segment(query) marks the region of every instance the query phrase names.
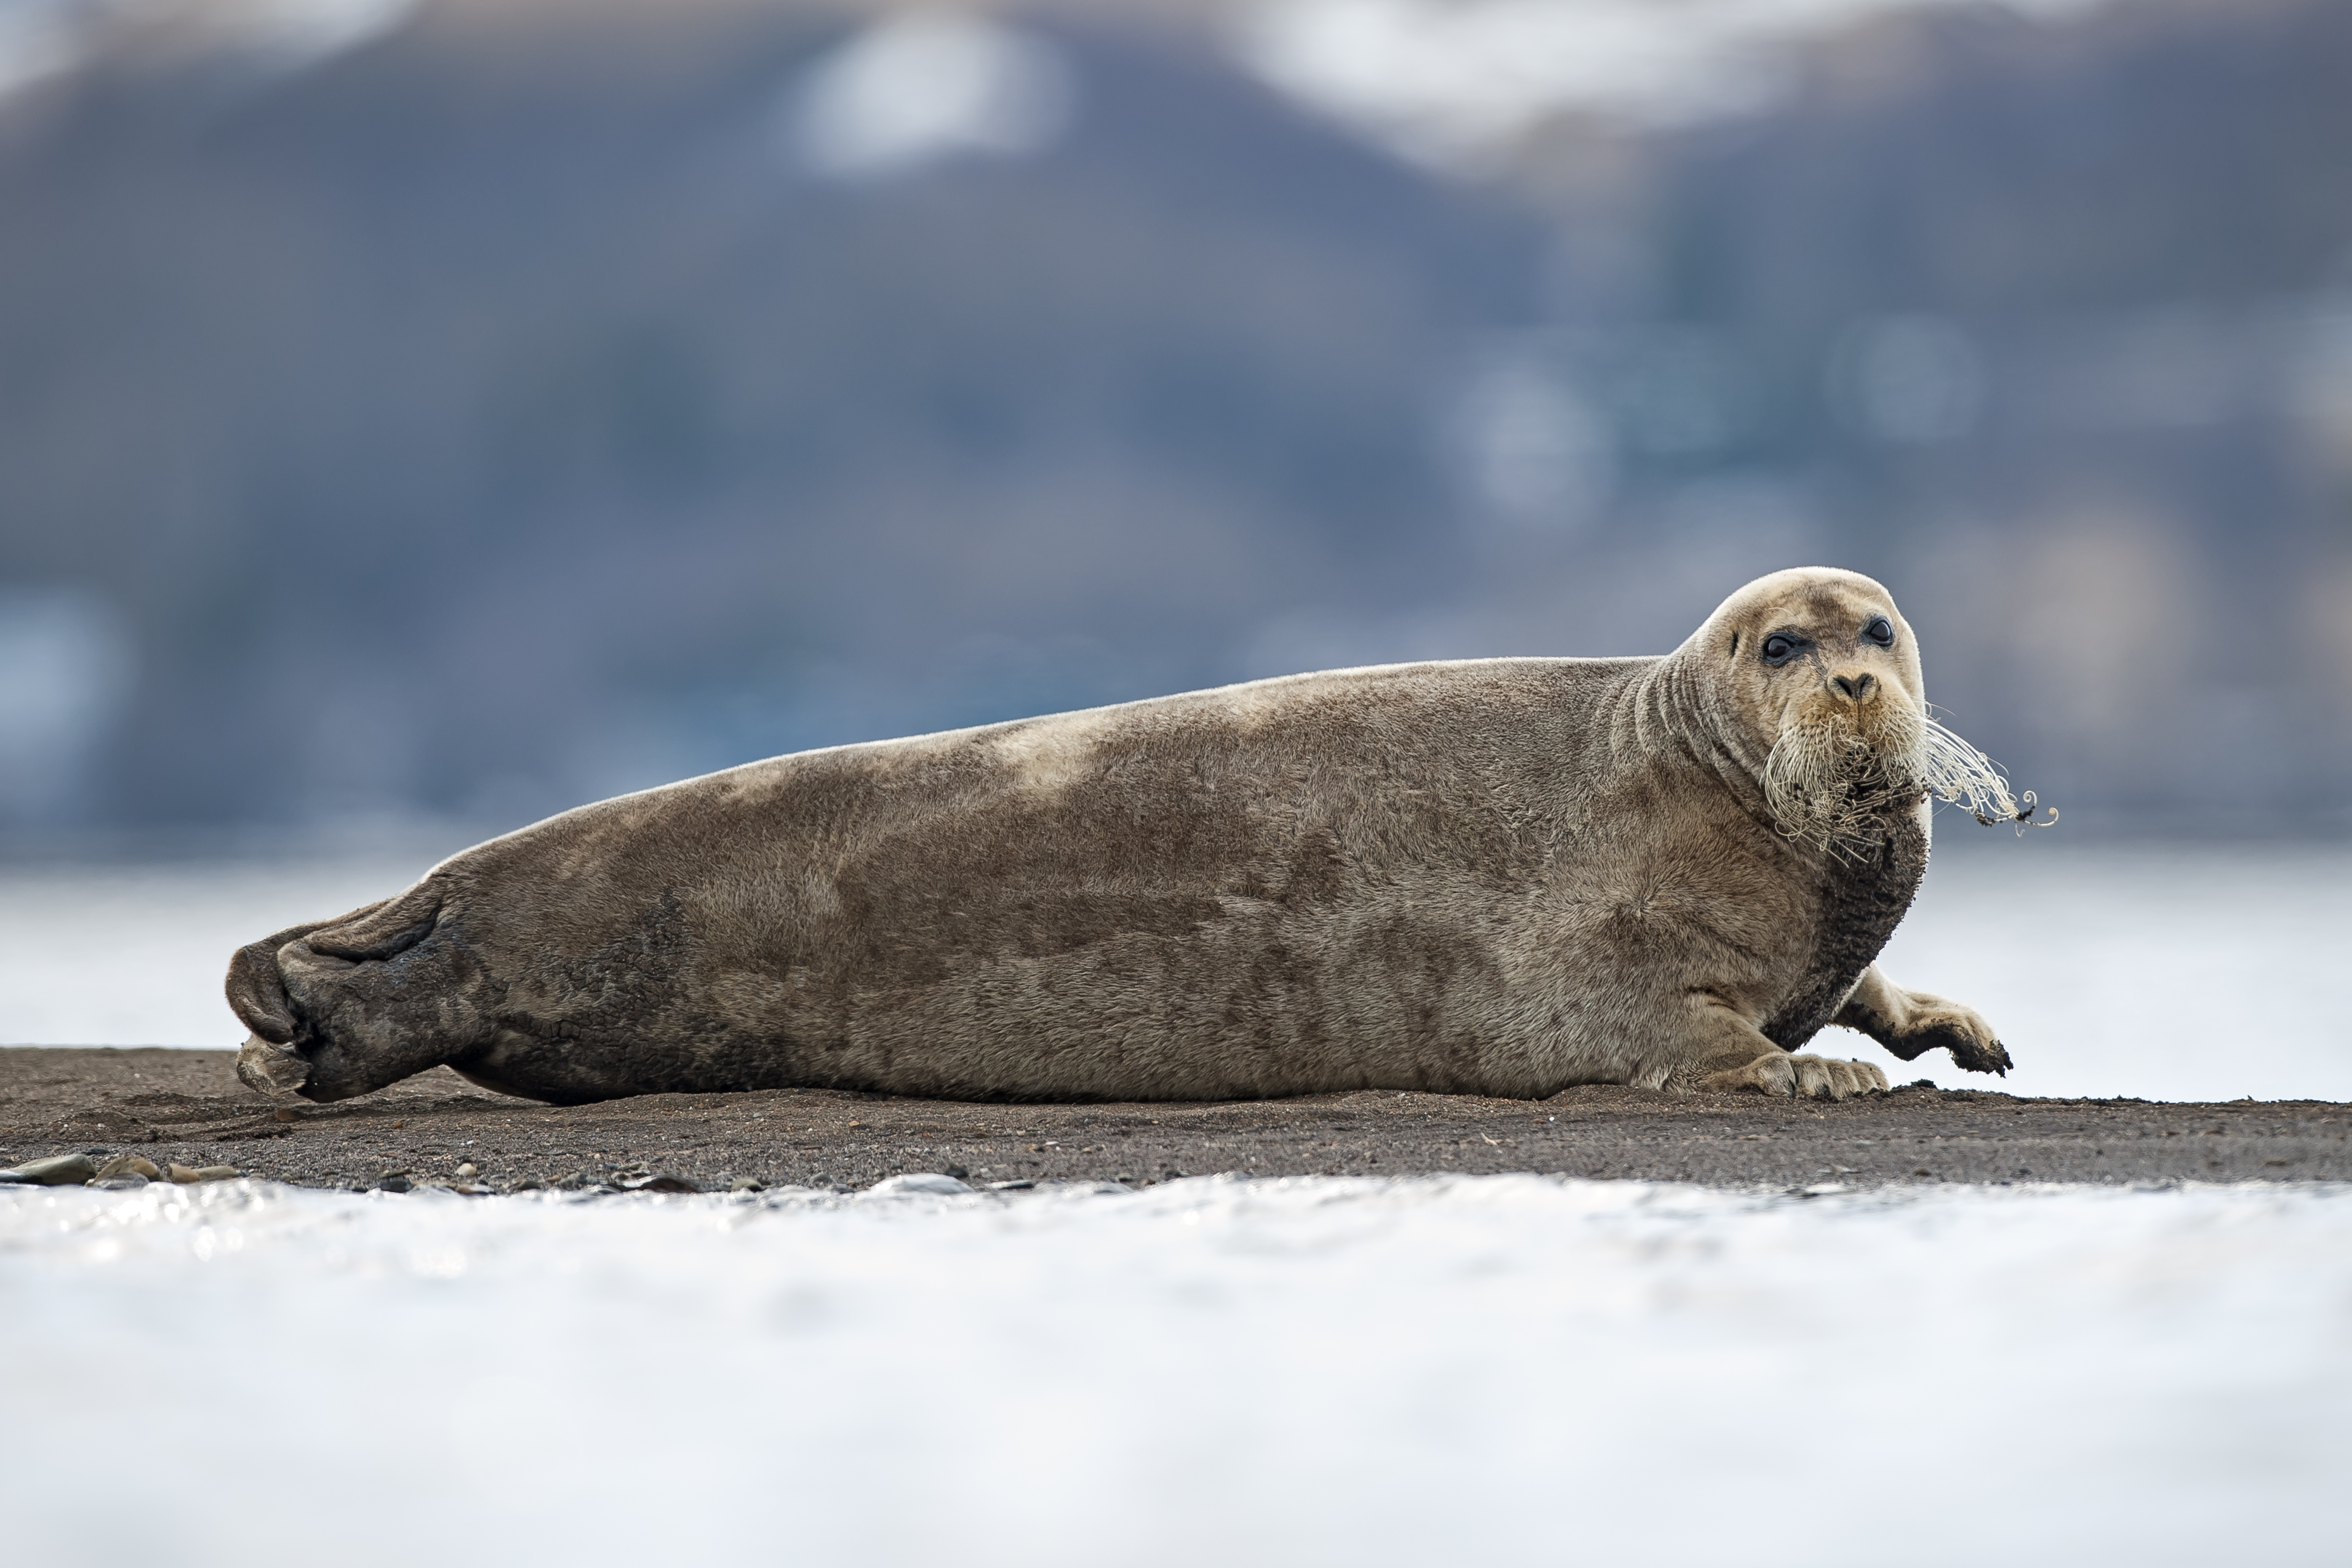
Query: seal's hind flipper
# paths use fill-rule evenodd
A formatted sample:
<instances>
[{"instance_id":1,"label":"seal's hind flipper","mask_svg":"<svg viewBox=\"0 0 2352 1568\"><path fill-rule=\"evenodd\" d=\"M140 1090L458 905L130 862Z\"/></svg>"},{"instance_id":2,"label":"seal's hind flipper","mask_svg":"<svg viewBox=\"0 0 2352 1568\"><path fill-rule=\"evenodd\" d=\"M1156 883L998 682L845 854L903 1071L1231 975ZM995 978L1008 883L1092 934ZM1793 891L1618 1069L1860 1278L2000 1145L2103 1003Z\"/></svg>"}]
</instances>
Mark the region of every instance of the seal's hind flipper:
<instances>
[{"instance_id":1,"label":"seal's hind flipper","mask_svg":"<svg viewBox=\"0 0 2352 1568\"><path fill-rule=\"evenodd\" d=\"M415 945L432 931L443 903L441 889L428 883L420 884L403 894L312 930L307 939L313 952L353 961L378 961L389 958Z\"/></svg>"},{"instance_id":2,"label":"seal's hind flipper","mask_svg":"<svg viewBox=\"0 0 2352 1568\"><path fill-rule=\"evenodd\" d=\"M395 898L375 901L338 918L290 927L240 948L232 958L226 981L226 1000L241 1021L261 1040L281 1046L293 1040L297 1023L277 956L288 943L308 938L314 951L334 957L358 961L390 958L427 936L439 915L441 889L422 884Z\"/></svg>"},{"instance_id":3,"label":"seal's hind flipper","mask_svg":"<svg viewBox=\"0 0 2352 1568\"><path fill-rule=\"evenodd\" d=\"M242 947L231 958L225 986L227 1001L237 1017L259 1038L278 1046L290 1042L294 1033L294 1019L275 954L284 942L277 935ZM293 940L301 928L294 928L290 933L280 933L284 940Z\"/></svg>"},{"instance_id":4,"label":"seal's hind flipper","mask_svg":"<svg viewBox=\"0 0 2352 1568\"><path fill-rule=\"evenodd\" d=\"M261 1039L280 1046L293 1039L295 1020L278 961L278 952L287 944L319 931L352 922L380 910L393 901L385 899L330 921L310 922L286 929L238 949L230 961L225 986L227 1002L241 1021Z\"/></svg>"}]
</instances>

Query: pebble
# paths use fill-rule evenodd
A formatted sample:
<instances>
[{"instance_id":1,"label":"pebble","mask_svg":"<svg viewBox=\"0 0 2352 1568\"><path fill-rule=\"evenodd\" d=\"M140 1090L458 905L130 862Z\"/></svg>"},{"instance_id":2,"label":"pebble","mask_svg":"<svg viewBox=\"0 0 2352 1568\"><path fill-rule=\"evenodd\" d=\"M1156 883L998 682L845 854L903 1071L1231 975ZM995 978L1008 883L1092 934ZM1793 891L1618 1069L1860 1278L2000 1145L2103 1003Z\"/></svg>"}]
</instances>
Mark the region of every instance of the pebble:
<instances>
[{"instance_id":1,"label":"pebble","mask_svg":"<svg viewBox=\"0 0 2352 1568\"><path fill-rule=\"evenodd\" d=\"M185 1184L215 1181L236 1179L239 1173L236 1167L226 1165L209 1165L191 1168L173 1163L163 1173L173 1183Z\"/></svg>"},{"instance_id":2,"label":"pebble","mask_svg":"<svg viewBox=\"0 0 2352 1568\"><path fill-rule=\"evenodd\" d=\"M456 1176L461 1179L468 1179L476 1177L480 1173L478 1166L469 1161L459 1164L455 1171Z\"/></svg>"},{"instance_id":3,"label":"pebble","mask_svg":"<svg viewBox=\"0 0 2352 1568\"><path fill-rule=\"evenodd\" d=\"M29 1161L0 1172L0 1183L16 1184L60 1185L87 1184L97 1177L100 1169L89 1155L78 1153Z\"/></svg>"},{"instance_id":4,"label":"pebble","mask_svg":"<svg viewBox=\"0 0 2352 1568\"><path fill-rule=\"evenodd\" d=\"M898 1195L917 1194L942 1195L971 1193L973 1189L961 1180L940 1173L913 1173L889 1177L877 1183L869 1191L873 1195Z\"/></svg>"},{"instance_id":5,"label":"pebble","mask_svg":"<svg viewBox=\"0 0 2352 1568\"><path fill-rule=\"evenodd\" d=\"M376 1184L378 1190L393 1193L407 1193L413 1189L414 1184L407 1172L387 1172Z\"/></svg>"},{"instance_id":6,"label":"pebble","mask_svg":"<svg viewBox=\"0 0 2352 1568\"><path fill-rule=\"evenodd\" d=\"M699 1193L703 1188L685 1176L673 1173L665 1172L642 1177L634 1177L622 1180L619 1184L623 1191L665 1193Z\"/></svg>"}]
</instances>

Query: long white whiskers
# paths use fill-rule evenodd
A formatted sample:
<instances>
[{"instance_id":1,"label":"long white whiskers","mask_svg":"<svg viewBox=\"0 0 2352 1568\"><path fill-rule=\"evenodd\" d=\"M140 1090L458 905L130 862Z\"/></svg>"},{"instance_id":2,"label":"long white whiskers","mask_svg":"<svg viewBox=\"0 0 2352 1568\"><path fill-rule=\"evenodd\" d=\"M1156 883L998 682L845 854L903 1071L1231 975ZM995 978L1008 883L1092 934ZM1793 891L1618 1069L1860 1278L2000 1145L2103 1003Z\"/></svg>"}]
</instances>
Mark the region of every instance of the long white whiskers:
<instances>
[{"instance_id":1,"label":"long white whiskers","mask_svg":"<svg viewBox=\"0 0 2352 1568\"><path fill-rule=\"evenodd\" d=\"M1883 836L1879 825L1887 813L1926 796L1962 805L1980 823L2029 823L2037 806L2034 792L2013 795L2002 772L1986 754L1937 721L1903 707L1887 712L1875 746L1843 718L1790 726L1778 737L1765 764L1761 780L1769 807L1789 837L1834 851L1860 851Z\"/></svg>"}]
</instances>

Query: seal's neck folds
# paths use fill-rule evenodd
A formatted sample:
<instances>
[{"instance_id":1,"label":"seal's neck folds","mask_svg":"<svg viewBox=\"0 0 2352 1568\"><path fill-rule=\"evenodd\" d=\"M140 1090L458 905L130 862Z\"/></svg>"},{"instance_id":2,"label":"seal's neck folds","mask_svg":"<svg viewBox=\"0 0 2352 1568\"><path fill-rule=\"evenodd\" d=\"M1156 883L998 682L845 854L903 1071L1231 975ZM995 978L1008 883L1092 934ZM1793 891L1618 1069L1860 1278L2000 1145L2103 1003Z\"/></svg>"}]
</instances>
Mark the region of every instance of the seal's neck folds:
<instances>
[{"instance_id":1,"label":"seal's neck folds","mask_svg":"<svg viewBox=\"0 0 2352 1568\"><path fill-rule=\"evenodd\" d=\"M1719 723L1704 679L1677 653L1654 659L1631 681L1612 717L1612 739L1621 756L1636 752L1651 757L1671 756L1681 759L1716 776L1740 807L1763 823L1775 821L1762 782L1770 749L1739 727Z\"/></svg>"}]
</instances>

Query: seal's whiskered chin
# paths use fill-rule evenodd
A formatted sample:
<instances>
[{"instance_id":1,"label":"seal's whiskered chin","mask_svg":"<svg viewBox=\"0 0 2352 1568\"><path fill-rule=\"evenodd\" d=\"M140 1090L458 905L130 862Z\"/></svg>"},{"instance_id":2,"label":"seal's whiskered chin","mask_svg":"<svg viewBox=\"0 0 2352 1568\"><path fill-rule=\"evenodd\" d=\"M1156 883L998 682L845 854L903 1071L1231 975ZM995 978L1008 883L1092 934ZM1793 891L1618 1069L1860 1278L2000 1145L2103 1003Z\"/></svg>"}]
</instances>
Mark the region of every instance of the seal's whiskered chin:
<instances>
[{"instance_id":1,"label":"seal's whiskered chin","mask_svg":"<svg viewBox=\"0 0 2352 1568\"><path fill-rule=\"evenodd\" d=\"M1881 702L1865 710L1862 724L1852 710L1813 710L1783 725L1768 756L1761 779L1769 806L1788 837L1830 850L1867 847L1883 837L1882 819L1927 796L1961 805L1981 822L2024 821L2032 816L2035 797L2028 791L2021 806L1996 763L1960 736L1903 702Z\"/></svg>"}]
</instances>

